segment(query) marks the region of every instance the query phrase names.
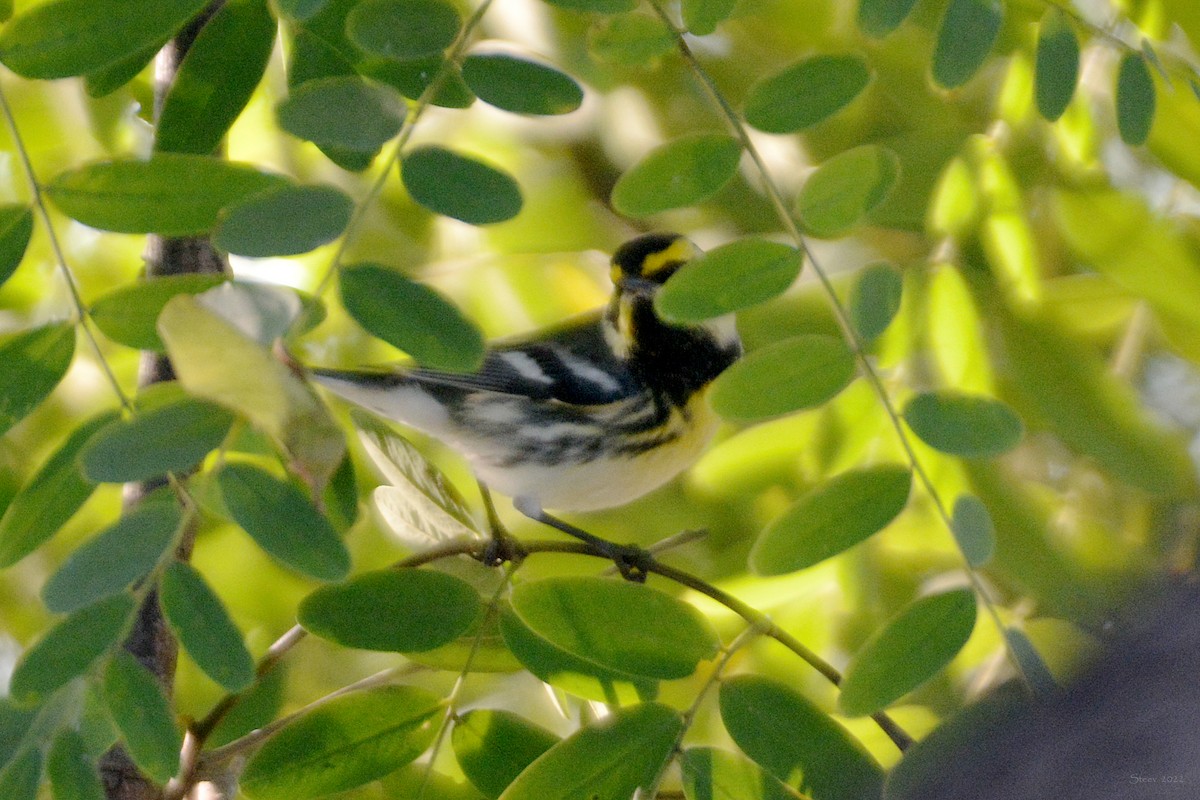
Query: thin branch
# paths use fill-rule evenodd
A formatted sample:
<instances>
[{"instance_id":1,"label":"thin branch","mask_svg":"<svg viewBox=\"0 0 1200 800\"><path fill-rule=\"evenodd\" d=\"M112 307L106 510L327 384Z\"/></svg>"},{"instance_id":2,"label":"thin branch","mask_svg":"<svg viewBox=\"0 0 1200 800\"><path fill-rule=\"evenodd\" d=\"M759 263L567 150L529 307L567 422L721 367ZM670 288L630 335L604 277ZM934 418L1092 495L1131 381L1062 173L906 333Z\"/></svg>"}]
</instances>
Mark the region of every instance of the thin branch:
<instances>
[{"instance_id":1,"label":"thin branch","mask_svg":"<svg viewBox=\"0 0 1200 800\"><path fill-rule=\"evenodd\" d=\"M952 522L944 500L919 458L897 410L879 374L868 356L865 345L851 323L848 311L838 296L828 273L819 263L793 218L781 191L775 182L741 118L697 59L683 35L658 0L650 0L650 4L661 19L674 32L678 49L689 68L699 80L724 117L750 157L760 175L767 195L784 229L810 263L829 302L834 318L861 371L879 400L917 479L933 503L937 516L952 535ZM1003 633L1005 628L997 610L978 576L959 547L967 577L989 616L999 632ZM1004 638L1009 661L1028 689L1032 692L1032 686Z\"/></svg>"}]
</instances>

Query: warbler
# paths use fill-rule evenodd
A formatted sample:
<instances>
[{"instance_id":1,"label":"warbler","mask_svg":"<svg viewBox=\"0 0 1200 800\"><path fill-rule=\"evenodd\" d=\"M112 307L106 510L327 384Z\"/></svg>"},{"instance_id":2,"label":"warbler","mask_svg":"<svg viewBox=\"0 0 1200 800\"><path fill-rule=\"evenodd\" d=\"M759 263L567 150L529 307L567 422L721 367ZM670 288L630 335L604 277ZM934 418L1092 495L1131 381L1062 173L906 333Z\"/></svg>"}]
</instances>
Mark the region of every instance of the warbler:
<instances>
[{"instance_id":1,"label":"warbler","mask_svg":"<svg viewBox=\"0 0 1200 800\"><path fill-rule=\"evenodd\" d=\"M481 482L512 498L518 511L554 525L556 521L542 510L587 511L620 506L663 485L697 460L718 425L704 397L706 387L741 355L741 344L731 316L693 324L671 323L658 316L653 301L666 280L701 253L689 239L674 233L649 233L630 240L615 251L611 261L612 297L605 308L524 339L496 345L488 351L477 373L459 374L420 368L350 371L316 368L314 379L348 401L437 438L466 457Z\"/></svg>"}]
</instances>

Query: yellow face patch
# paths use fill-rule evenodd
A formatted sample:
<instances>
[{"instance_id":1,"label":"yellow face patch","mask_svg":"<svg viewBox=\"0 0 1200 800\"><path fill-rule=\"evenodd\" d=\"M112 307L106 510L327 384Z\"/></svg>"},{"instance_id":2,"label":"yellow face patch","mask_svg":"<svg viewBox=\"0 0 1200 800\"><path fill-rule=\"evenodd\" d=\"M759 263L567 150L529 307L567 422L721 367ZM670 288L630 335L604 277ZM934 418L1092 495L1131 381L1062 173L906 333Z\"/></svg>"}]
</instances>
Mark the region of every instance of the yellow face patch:
<instances>
[{"instance_id":1,"label":"yellow face patch","mask_svg":"<svg viewBox=\"0 0 1200 800\"><path fill-rule=\"evenodd\" d=\"M649 278L666 268L695 258L697 254L696 248L691 241L686 238L681 237L663 250L650 254L645 258L642 268L642 276Z\"/></svg>"}]
</instances>

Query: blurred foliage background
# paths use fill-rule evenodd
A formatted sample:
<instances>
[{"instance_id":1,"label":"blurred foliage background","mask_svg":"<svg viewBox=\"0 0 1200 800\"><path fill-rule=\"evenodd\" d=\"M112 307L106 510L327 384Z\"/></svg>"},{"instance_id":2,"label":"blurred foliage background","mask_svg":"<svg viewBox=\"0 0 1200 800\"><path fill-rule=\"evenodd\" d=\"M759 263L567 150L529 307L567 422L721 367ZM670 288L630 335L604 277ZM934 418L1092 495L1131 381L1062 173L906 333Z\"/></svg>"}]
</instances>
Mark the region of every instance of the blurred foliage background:
<instances>
[{"instance_id":1,"label":"blurred foliage background","mask_svg":"<svg viewBox=\"0 0 1200 800\"><path fill-rule=\"evenodd\" d=\"M902 276L902 302L895 320L867 353L898 408L916 392L942 387L1000 398L1018 411L1027 429L1019 447L995 459L954 459L916 442L916 455L947 503L966 491L982 498L995 523L996 552L978 576L1004 623L1024 629L1057 678L1069 676L1111 614L1141 584L1194 570L1200 528L1195 470L1200 456L1200 149L1200 102L1195 94L1200 8L1188 0L1073 3L1070 23L1082 43L1080 83L1062 117L1051 124L1037 112L1034 74L1038 26L1052 2L1009 0L991 55L963 86L945 90L930 78L946 1L921 0L901 27L881 38L862 33L855 4L821 0L742 0L714 33L688 40L723 95L739 109L754 81L812 53L859 53L870 66L871 83L846 109L799 134L751 133L773 180L790 198L822 161L860 144L883 144L899 156L899 183L866 223L838 240L809 240L810 251L845 300L865 266L888 261ZM524 118L477 102L465 109L430 108L413 131L412 144L439 143L498 165L518 179L526 204L512 220L477 227L432 214L409 197L393 171L353 232L346 261L381 261L444 292L491 338L520 334L594 308L608 296L606 253L639 231L675 229L707 249L750 234L788 241L748 158L719 193L693 206L634 220L615 213L608 200L617 178L658 144L685 133L726 131L725 121L647 9L619 16L578 13L536 0L497 0L479 25L482 38L546 59L586 87L582 108L562 117ZM726 425L704 459L679 480L630 506L581 518L582 525L611 539L649 544L681 530L703 528L708 534L665 557L746 600L835 664L843 667L871 633L919 594L964 584L963 559L927 494L916 483L907 508L883 533L815 567L771 579L749 573L746 558L758 534L808 489L851 467L907 460L878 397L861 377L823 407L753 425ZM146 154L151 143L152 68L123 88L96 99L76 80L38 82L0 75L34 168L42 181L93 159ZM206 514L192 561L223 599L256 657L295 620L297 602L315 585L276 565L233 526ZM227 156L366 198L379 168L350 173L279 127L274 110L287 91L285 47L276 46L264 79L228 134ZM0 439L0 511L81 419L117 404L94 354L81 344L67 377L37 410ZM0 675L50 622L38 592L66 555L119 514L121 487L105 485L47 546L0 574ZM918 736L1011 671L999 632L983 613L969 642L948 669L893 709L900 724ZM97 232L50 208L54 224L85 304L139 278L145 237ZM18 271L0 287L0 336L73 316L74 308L40 224ZM294 707L397 661L310 639L267 688L265 706ZM787 294L737 315L749 351L804 332L841 335L823 288L808 264ZM364 333L326 290L327 319L293 345L305 362L343 366L391 361L402 354ZM570 728L536 679L524 672L470 678L464 702L510 707L562 733ZM1119 136L1115 97L1117 64L1131 52L1150 62L1157 102L1146 144L1132 147ZM743 650L736 667L779 677L832 711L836 689L776 643L764 639ZM317 291L338 242L298 257L231 260L238 276ZM388 565L406 552L368 511L346 536L356 571ZM181 716L202 716L223 693L183 655L175 691ZM0 132L0 201L25 204L31 197L10 134ZM522 567L521 577L595 572L589 558L540 556ZM101 338L102 356L131 393L136 385L138 352ZM477 504L469 474L459 459L434 442L413 438ZM868 719L844 720L885 765L899 755ZM664 684L663 700L686 708L699 686L697 678ZM742 624L726 610L691 595L729 640ZM517 536L546 536L502 503L501 514ZM352 445L365 510L376 477ZM722 738L707 705L692 736ZM446 692L456 675L429 671L414 678ZM388 796L373 784L351 797Z\"/></svg>"}]
</instances>

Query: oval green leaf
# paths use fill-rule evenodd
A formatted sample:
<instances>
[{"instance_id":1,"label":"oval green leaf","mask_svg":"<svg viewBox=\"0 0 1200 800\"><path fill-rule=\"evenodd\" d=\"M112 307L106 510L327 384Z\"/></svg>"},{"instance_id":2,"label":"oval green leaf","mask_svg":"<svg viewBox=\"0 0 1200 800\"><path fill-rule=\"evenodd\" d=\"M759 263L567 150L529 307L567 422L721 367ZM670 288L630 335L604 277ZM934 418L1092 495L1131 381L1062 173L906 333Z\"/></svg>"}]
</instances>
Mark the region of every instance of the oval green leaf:
<instances>
[{"instance_id":1,"label":"oval green leaf","mask_svg":"<svg viewBox=\"0 0 1200 800\"><path fill-rule=\"evenodd\" d=\"M526 58L498 53L494 54L473 54L467 57L462 66L462 77L470 89L484 102L513 113L533 115L559 115L572 112L582 104L583 90L574 79L552 67Z\"/></svg>"},{"instance_id":2,"label":"oval green leaf","mask_svg":"<svg viewBox=\"0 0 1200 800\"><path fill-rule=\"evenodd\" d=\"M357 153L372 154L401 130L406 111L402 102L391 89L368 83L357 76L338 76L308 81L291 91L287 99L276 108L280 126L294 136L314 143L323 148L337 148Z\"/></svg>"},{"instance_id":3,"label":"oval green leaf","mask_svg":"<svg viewBox=\"0 0 1200 800\"><path fill-rule=\"evenodd\" d=\"M42 752L38 747L28 747L0 769L0 795L8 800L38 800L38 786L41 781L42 765Z\"/></svg>"},{"instance_id":4,"label":"oval green leaf","mask_svg":"<svg viewBox=\"0 0 1200 800\"><path fill-rule=\"evenodd\" d=\"M692 747L683 751L680 758L684 794L687 800L796 800L796 793L747 758L735 752L711 747Z\"/></svg>"},{"instance_id":5,"label":"oval green leaf","mask_svg":"<svg viewBox=\"0 0 1200 800\"><path fill-rule=\"evenodd\" d=\"M899 271L888 263L878 263L867 266L859 275L849 299L849 314L851 323L860 337L870 343L885 331L900 309L902 294L902 279Z\"/></svg>"},{"instance_id":6,"label":"oval green leaf","mask_svg":"<svg viewBox=\"0 0 1200 800\"><path fill-rule=\"evenodd\" d=\"M81 75L92 72L166 40L206 6L209 0L164 0L154 6L153 13L148 13L142 5L121 0L58 0L38 5L13 18L0 33L0 59L9 69L26 78L52 79Z\"/></svg>"},{"instance_id":7,"label":"oval green leaf","mask_svg":"<svg viewBox=\"0 0 1200 800\"><path fill-rule=\"evenodd\" d=\"M738 675L721 684L719 699L721 717L727 731L742 751L780 781L822 800L858 800L881 797L884 772L866 750L837 723L806 699L785 685L757 675Z\"/></svg>"},{"instance_id":8,"label":"oval green leaf","mask_svg":"<svg viewBox=\"0 0 1200 800\"><path fill-rule=\"evenodd\" d=\"M1035 92L1036 104L1040 114L1049 121L1055 121L1064 113L1074 94L1078 80L1079 72L1080 46L1075 33L1062 10L1058 8L1049 8L1044 15L1040 24L1036 55L1035 78Z\"/></svg>"},{"instance_id":9,"label":"oval green leaf","mask_svg":"<svg viewBox=\"0 0 1200 800\"><path fill-rule=\"evenodd\" d=\"M764 240L749 238L735 241L707 252L672 275L655 298L655 310L665 319L684 322L695 322L723 315L764 302L781 294L789 288L800 273L803 263L803 254L794 247Z\"/></svg>"},{"instance_id":10,"label":"oval green leaf","mask_svg":"<svg viewBox=\"0 0 1200 800\"><path fill-rule=\"evenodd\" d=\"M979 498L972 495L961 495L955 502L952 513L951 528L957 543L969 566L978 569L989 562L995 550L995 527L987 508Z\"/></svg>"},{"instance_id":11,"label":"oval green leaf","mask_svg":"<svg viewBox=\"0 0 1200 800\"><path fill-rule=\"evenodd\" d=\"M1138 53L1128 53L1121 60L1116 83L1116 109L1119 134L1125 143L1134 146L1144 144L1149 136L1156 108L1156 92L1153 79L1143 57Z\"/></svg>"},{"instance_id":12,"label":"oval green leaf","mask_svg":"<svg viewBox=\"0 0 1200 800\"><path fill-rule=\"evenodd\" d=\"M23 205L0 205L0 285L4 284L17 268L23 258L33 232L33 217L31 208Z\"/></svg>"},{"instance_id":13,"label":"oval green leaf","mask_svg":"<svg viewBox=\"0 0 1200 800\"><path fill-rule=\"evenodd\" d=\"M251 685L255 676L255 666L239 631L230 618L224 606L200 573L186 562L175 561L169 565L162 578L159 591L160 602L168 623L182 646L205 673L229 692L240 692Z\"/></svg>"},{"instance_id":14,"label":"oval green leaf","mask_svg":"<svg viewBox=\"0 0 1200 800\"><path fill-rule=\"evenodd\" d=\"M218 481L225 503L233 518L267 553L293 569L320 580L340 580L348 573L350 566L349 553L334 529L297 487L255 467L243 464L229 464L218 473Z\"/></svg>"},{"instance_id":15,"label":"oval green leaf","mask_svg":"<svg viewBox=\"0 0 1200 800\"><path fill-rule=\"evenodd\" d=\"M381 777L411 762L427 748L436 734L436 721L443 711L443 700L430 693L410 686L388 686L339 697L317 708L284 728L267 742L250 760L241 776L240 789L253 800L304 800L356 787Z\"/></svg>"},{"instance_id":16,"label":"oval green leaf","mask_svg":"<svg viewBox=\"0 0 1200 800\"><path fill-rule=\"evenodd\" d=\"M601 722L586 726L552 747L525 770L500 796L500 800L577 800L584 797L616 800L638 796L653 784L673 751L676 740L683 730L683 720L677 712L665 706L649 703L617 710Z\"/></svg>"},{"instance_id":17,"label":"oval green leaf","mask_svg":"<svg viewBox=\"0 0 1200 800\"><path fill-rule=\"evenodd\" d=\"M427 145L412 149L403 159L401 176L405 187L414 201L434 212L475 225L501 222L515 217L521 211L523 200L519 186L511 176L496 168L441 147Z\"/></svg>"},{"instance_id":18,"label":"oval green leaf","mask_svg":"<svg viewBox=\"0 0 1200 800\"><path fill-rule=\"evenodd\" d=\"M10 695L20 703L29 704L42 701L54 691L88 670L97 659L118 641L135 609L135 604L131 594L121 593L78 610L55 624L41 639L25 652L11 675Z\"/></svg>"},{"instance_id":19,"label":"oval green leaf","mask_svg":"<svg viewBox=\"0 0 1200 800\"><path fill-rule=\"evenodd\" d=\"M587 42L589 54L597 61L615 66L628 67L642 66L673 50L676 46L675 33L657 17L646 13L636 12L612 17L594 24L588 33Z\"/></svg>"},{"instance_id":20,"label":"oval green leaf","mask_svg":"<svg viewBox=\"0 0 1200 800\"><path fill-rule=\"evenodd\" d=\"M882 709L927 681L948 664L967 642L976 621L976 599L971 589L958 589L923 598L913 603L867 640L849 664L840 687L839 706L844 713L854 716L870 714Z\"/></svg>"},{"instance_id":21,"label":"oval green leaf","mask_svg":"<svg viewBox=\"0 0 1200 800\"><path fill-rule=\"evenodd\" d=\"M1048 666L1028 636L1020 629L1009 627L1004 630L1005 641L1023 676L1038 697L1048 698L1060 688L1054 678Z\"/></svg>"},{"instance_id":22,"label":"oval green leaf","mask_svg":"<svg viewBox=\"0 0 1200 800\"><path fill-rule=\"evenodd\" d=\"M240 413L269 435L285 449L297 469L316 485L322 486L342 461L346 449L343 434L313 390L264 346L254 341L202 305L197 298L180 294L169 301L160 316L158 326L181 385L192 395L212 400Z\"/></svg>"},{"instance_id":23,"label":"oval green leaf","mask_svg":"<svg viewBox=\"0 0 1200 800\"><path fill-rule=\"evenodd\" d=\"M779 575L806 568L844 551L868 538L888 525L907 505L911 483L909 470L898 465L883 465L876 467L842 473L803 496L765 529L754 545L749 558L750 567L759 575Z\"/></svg>"},{"instance_id":24,"label":"oval green leaf","mask_svg":"<svg viewBox=\"0 0 1200 800\"><path fill-rule=\"evenodd\" d=\"M85 477L92 481L117 483L141 481L171 472L182 473L194 467L211 451L221 444L233 423L235 417L223 408L212 403L191 398L185 399L140 413L128 419L114 421L98 432L80 454L80 465Z\"/></svg>"},{"instance_id":25,"label":"oval green leaf","mask_svg":"<svg viewBox=\"0 0 1200 800\"><path fill-rule=\"evenodd\" d=\"M123 160L96 162L59 174L46 188L47 195L68 216L92 227L113 232L178 236L197 235L209 231L217 222L222 209L240 200L272 188L286 185L285 179L250 166L201 155L156 152L149 160Z\"/></svg>"},{"instance_id":26,"label":"oval green leaf","mask_svg":"<svg viewBox=\"0 0 1200 800\"><path fill-rule=\"evenodd\" d=\"M751 352L726 370L713 385L710 397L713 408L724 418L736 421L750 421L769 418L821 405L841 392L855 377L856 365L853 355L842 341L831 336L812 334L785 339Z\"/></svg>"},{"instance_id":27,"label":"oval green leaf","mask_svg":"<svg viewBox=\"0 0 1200 800\"><path fill-rule=\"evenodd\" d=\"M204 154L213 153L247 103L262 78L274 45L276 25L265 0L227 0L201 28L173 78L161 109L155 131L155 149L159 151Z\"/></svg>"},{"instance_id":28,"label":"oval green leaf","mask_svg":"<svg viewBox=\"0 0 1200 800\"><path fill-rule=\"evenodd\" d=\"M87 73L84 77L84 89L90 98L102 98L108 96L129 83L143 71L152 62L167 40L153 42L146 47L100 69Z\"/></svg>"},{"instance_id":29,"label":"oval green leaf","mask_svg":"<svg viewBox=\"0 0 1200 800\"><path fill-rule=\"evenodd\" d=\"M321 588L304 599L298 611L299 622L312 633L348 647L387 652L422 652L449 643L468 630L480 617L482 609L477 592L467 583L448 574L425 570L386 570L364 573L345 583Z\"/></svg>"},{"instance_id":30,"label":"oval green leaf","mask_svg":"<svg viewBox=\"0 0 1200 800\"><path fill-rule=\"evenodd\" d=\"M692 674L700 661L713 657L719 642L710 622L693 607L666 594L640 584L589 577L563 577L526 583L516 587L511 597L512 608L524 624L537 635L574 656L610 669L655 679L681 678Z\"/></svg>"},{"instance_id":31,"label":"oval green leaf","mask_svg":"<svg viewBox=\"0 0 1200 800\"><path fill-rule=\"evenodd\" d=\"M329 186L283 186L245 199L226 207L213 234L213 243L226 252L249 257L287 256L305 253L334 240L342 234L349 222L353 209L353 201L341 191Z\"/></svg>"},{"instance_id":32,"label":"oval green leaf","mask_svg":"<svg viewBox=\"0 0 1200 800\"><path fill-rule=\"evenodd\" d=\"M685 28L691 33L698 36L708 35L714 32L719 24L728 18L733 11L737 0L682 0L681 13Z\"/></svg>"},{"instance_id":33,"label":"oval green leaf","mask_svg":"<svg viewBox=\"0 0 1200 800\"><path fill-rule=\"evenodd\" d=\"M56 736L47 757L46 770L55 800L105 800L105 792L97 771L95 760L86 753L84 738L74 729L64 729ZM7 793L1 796L11 798L15 796Z\"/></svg>"},{"instance_id":34,"label":"oval green leaf","mask_svg":"<svg viewBox=\"0 0 1200 800\"><path fill-rule=\"evenodd\" d=\"M52 575L43 588L42 597L48 609L57 613L70 612L101 599L121 592L151 571L172 544L182 519L178 505L169 500L165 502L149 502L126 514L117 522L75 550L62 566Z\"/></svg>"},{"instance_id":35,"label":"oval green leaf","mask_svg":"<svg viewBox=\"0 0 1200 800\"><path fill-rule=\"evenodd\" d=\"M821 54L802 60L756 82L749 90L744 111L746 120L757 129L770 133L790 133L806 129L832 116L849 104L865 89L870 80L870 72L862 56Z\"/></svg>"},{"instance_id":36,"label":"oval green leaf","mask_svg":"<svg viewBox=\"0 0 1200 800\"><path fill-rule=\"evenodd\" d=\"M560 741L558 736L509 711L477 709L462 715L455 724L451 736L451 743L456 759L464 774L476 788L490 798L498 797L531 763Z\"/></svg>"},{"instance_id":37,"label":"oval green leaf","mask_svg":"<svg viewBox=\"0 0 1200 800\"><path fill-rule=\"evenodd\" d=\"M26 556L54 535L74 514L93 493L95 485L80 474L77 461L79 452L96 432L118 417L116 412L107 412L87 421L73 432L11 501L0 520L0 568L10 566Z\"/></svg>"},{"instance_id":38,"label":"oval green leaf","mask_svg":"<svg viewBox=\"0 0 1200 800\"><path fill-rule=\"evenodd\" d=\"M929 446L948 454L968 458L989 458L1006 452L1018 444L1023 434L1023 426L1017 414L1005 404L993 399L945 391L921 393L912 398L905 407L903 417L915 434Z\"/></svg>"},{"instance_id":39,"label":"oval green leaf","mask_svg":"<svg viewBox=\"0 0 1200 800\"><path fill-rule=\"evenodd\" d=\"M861 0L858 13L858 22L861 29L870 36L878 38L885 36L900 26L909 15L915 6L917 0Z\"/></svg>"},{"instance_id":40,"label":"oval green leaf","mask_svg":"<svg viewBox=\"0 0 1200 800\"><path fill-rule=\"evenodd\" d=\"M578 697L614 705L626 704L654 698L658 687L653 681L608 668L573 655L549 642L529 629L510 608L505 608L500 616L499 627L504 643L516 659L539 680Z\"/></svg>"},{"instance_id":41,"label":"oval green leaf","mask_svg":"<svg viewBox=\"0 0 1200 800\"><path fill-rule=\"evenodd\" d=\"M340 285L343 304L354 319L373 335L408 353L424 366L462 372L473 371L483 362L484 346L482 334L456 307L432 289L408 279L396 271L380 265L367 263L344 267L340 273Z\"/></svg>"},{"instance_id":42,"label":"oval green leaf","mask_svg":"<svg viewBox=\"0 0 1200 800\"><path fill-rule=\"evenodd\" d=\"M393 87L405 97L414 100L419 100L435 79L440 81L430 101L432 105L450 108L466 108L473 104L476 98L463 80L460 69L456 63L447 61L441 54L431 57L401 61L378 59L362 63L357 67L363 75ZM446 75L439 78L444 70Z\"/></svg>"},{"instance_id":43,"label":"oval green leaf","mask_svg":"<svg viewBox=\"0 0 1200 800\"><path fill-rule=\"evenodd\" d=\"M667 210L692 205L712 196L736 174L742 147L737 140L724 134L701 133L681 137L656 148L619 178L612 191L611 201L615 209L628 216L645 216Z\"/></svg>"},{"instance_id":44,"label":"oval green leaf","mask_svg":"<svg viewBox=\"0 0 1200 800\"><path fill-rule=\"evenodd\" d=\"M460 22L458 14L454 7L440 0L363 0L356 3L346 18L346 35L354 44L367 53L384 58L403 60L420 58L438 54L451 45L459 32Z\"/></svg>"},{"instance_id":45,"label":"oval green leaf","mask_svg":"<svg viewBox=\"0 0 1200 800\"><path fill-rule=\"evenodd\" d=\"M30 413L51 393L64 376L72 361L75 347L75 329L71 323L59 323L44 326L20 333L5 340L0 346L0 362L4 367L0 372L0 435L6 433L11 427Z\"/></svg>"},{"instance_id":46,"label":"oval green leaf","mask_svg":"<svg viewBox=\"0 0 1200 800\"><path fill-rule=\"evenodd\" d=\"M93 304L90 313L92 319L104 334L114 341L133 348L161 352L165 348L156 330L157 319L166 303L177 294L199 294L212 288L227 280L226 276L210 274L184 274L182 275L158 276L119 288L103 296Z\"/></svg>"},{"instance_id":47,"label":"oval green leaf","mask_svg":"<svg viewBox=\"0 0 1200 800\"><path fill-rule=\"evenodd\" d=\"M1001 0L951 0L941 24L932 62L932 74L936 83L945 89L954 89L966 83L980 68L993 48L1003 21L1003 5Z\"/></svg>"},{"instance_id":48,"label":"oval green leaf","mask_svg":"<svg viewBox=\"0 0 1200 800\"><path fill-rule=\"evenodd\" d=\"M113 721L119 730L127 752L139 768L158 783L164 783L177 774L183 737L174 719L172 708L156 678L127 651L120 649L115 653L104 674L103 685L106 702Z\"/></svg>"},{"instance_id":49,"label":"oval green leaf","mask_svg":"<svg viewBox=\"0 0 1200 800\"><path fill-rule=\"evenodd\" d=\"M823 163L804 183L796 200L796 211L805 230L817 238L835 238L844 234L861 222L886 199L899 176L900 164L898 157L890 150L876 145L864 145L841 153Z\"/></svg>"}]
</instances>

